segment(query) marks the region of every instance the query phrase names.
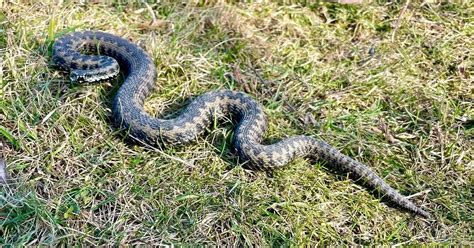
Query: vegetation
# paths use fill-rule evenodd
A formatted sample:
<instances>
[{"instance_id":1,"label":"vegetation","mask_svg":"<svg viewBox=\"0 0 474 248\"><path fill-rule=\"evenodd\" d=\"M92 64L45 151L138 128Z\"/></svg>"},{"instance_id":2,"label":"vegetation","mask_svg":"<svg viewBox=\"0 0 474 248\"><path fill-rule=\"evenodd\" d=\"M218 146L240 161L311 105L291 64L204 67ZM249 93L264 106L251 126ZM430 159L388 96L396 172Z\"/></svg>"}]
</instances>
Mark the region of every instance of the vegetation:
<instances>
[{"instance_id":1,"label":"vegetation","mask_svg":"<svg viewBox=\"0 0 474 248\"><path fill-rule=\"evenodd\" d=\"M101 244L106 245L132 244L301 246L311 244L417 244L421 243L473 245L473 97L474 5L468 1L457 3L430 1L375 3L344 5L329 3L300 4L256 3L182 3L167 0L159 4L131 3L102 4L98 0L88 4L42 2L2 3L0 17L1 68L0 73L0 137L4 143L3 154L12 182L2 188L0 196L0 246L17 245ZM129 143L111 124L110 104L121 78L103 84L71 85L67 75L48 66L54 39L68 32L87 29L107 31L127 38L145 48L153 58L158 69L157 90L145 103L151 115L166 116L177 111L193 97L211 90L226 88L246 91L264 106L270 122L268 140L274 140L296 134L315 135L370 166L390 184L433 215L433 219L426 220L389 206L380 197L346 176L330 171L330 165L298 159L285 168L269 172L257 172L244 169L229 146L232 133L231 122L213 125L207 134L186 147L148 147Z\"/></svg>"}]
</instances>

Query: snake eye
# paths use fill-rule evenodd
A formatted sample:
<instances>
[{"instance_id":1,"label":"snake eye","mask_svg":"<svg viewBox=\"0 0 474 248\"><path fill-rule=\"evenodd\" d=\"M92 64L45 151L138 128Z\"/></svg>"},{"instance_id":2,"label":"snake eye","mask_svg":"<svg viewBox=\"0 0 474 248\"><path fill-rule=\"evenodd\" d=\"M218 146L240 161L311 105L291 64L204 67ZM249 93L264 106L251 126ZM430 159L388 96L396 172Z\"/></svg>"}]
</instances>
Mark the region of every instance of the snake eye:
<instances>
[{"instance_id":1,"label":"snake eye","mask_svg":"<svg viewBox=\"0 0 474 248\"><path fill-rule=\"evenodd\" d=\"M76 82L79 81L79 75L75 74L77 73L72 72L70 75L70 79L72 82Z\"/></svg>"}]
</instances>

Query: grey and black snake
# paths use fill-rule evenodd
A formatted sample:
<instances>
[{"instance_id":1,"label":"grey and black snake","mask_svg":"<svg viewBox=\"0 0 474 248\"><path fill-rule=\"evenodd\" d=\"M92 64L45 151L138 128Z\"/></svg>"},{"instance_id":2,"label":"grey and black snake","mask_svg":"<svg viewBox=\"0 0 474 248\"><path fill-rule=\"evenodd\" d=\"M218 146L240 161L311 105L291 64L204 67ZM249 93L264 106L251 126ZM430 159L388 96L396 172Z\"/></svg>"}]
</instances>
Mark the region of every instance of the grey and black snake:
<instances>
[{"instance_id":1,"label":"grey and black snake","mask_svg":"<svg viewBox=\"0 0 474 248\"><path fill-rule=\"evenodd\" d=\"M154 63L144 50L127 40L108 33L93 31L85 31L67 34L56 40L53 47L52 61L58 66L65 70L70 71L70 80L77 82L94 82L110 79L118 75L121 69L124 74L124 81L114 98L112 111L114 120L117 126L127 130L130 136L153 145L162 144L176 145L185 144L195 140L198 135L202 134L214 119L231 114L238 120L234 133L232 143L238 156L249 168L260 169L271 169L284 166L297 157L307 157L323 161L339 170L345 171L364 181L367 185L378 190L387 198L403 208L425 217L430 217L427 212L418 207L390 186L367 166L343 154L336 149L324 142L309 136L296 136L284 139L274 144L264 145L262 141L267 128L267 120L261 105L245 93L228 90L221 90L209 92L199 96L183 109L177 117L170 119L161 119L152 117L143 110L144 99L150 94L155 87L156 71Z\"/></svg>"}]
</instances>

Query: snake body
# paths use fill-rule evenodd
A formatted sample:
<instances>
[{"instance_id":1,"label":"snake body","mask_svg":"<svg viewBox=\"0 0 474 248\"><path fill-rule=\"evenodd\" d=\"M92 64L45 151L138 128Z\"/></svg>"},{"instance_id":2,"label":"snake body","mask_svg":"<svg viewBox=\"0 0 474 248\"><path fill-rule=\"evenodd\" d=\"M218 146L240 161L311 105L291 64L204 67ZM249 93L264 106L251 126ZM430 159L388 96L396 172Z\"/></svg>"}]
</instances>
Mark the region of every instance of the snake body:
<instances>
[{"instance_id":1,"label":"snake body","mask_svg":"<svg viewBox=\"0 0 474 248\"><path fill-rule=\"evenodd\" d=\"M235 116L238 122L235 128L232 143L239 157L249 168L265 170L284 166L297 157L306 157L322 160L339 170L349 172L357 178L361 179L369 186L378 190L386 197L403 208L425 217L430 216L427 212L418 207L390 186L367 166L345 155L326 143L309 136L294 136L269 145L261 144L267 128L267 120L260 104L244 93L228 90L221 90L209 92L199 96L188 105L184 109L177 117L170 119L153 118L143 110L144 100L155 87L156 71L154 63L144 50L127 40L108 33L93 31L71 32L56 40L53 47L52 61L58 66L70 72L70 81L81 82L95 82L113 78L122 70L124 74L124 81L114 99L112 111L117 126L128 130L128 134L135 138L153 145L161 144L178 145L189 143L204 132L211 122L229 114Z\"/></svg>"}]
</instances>

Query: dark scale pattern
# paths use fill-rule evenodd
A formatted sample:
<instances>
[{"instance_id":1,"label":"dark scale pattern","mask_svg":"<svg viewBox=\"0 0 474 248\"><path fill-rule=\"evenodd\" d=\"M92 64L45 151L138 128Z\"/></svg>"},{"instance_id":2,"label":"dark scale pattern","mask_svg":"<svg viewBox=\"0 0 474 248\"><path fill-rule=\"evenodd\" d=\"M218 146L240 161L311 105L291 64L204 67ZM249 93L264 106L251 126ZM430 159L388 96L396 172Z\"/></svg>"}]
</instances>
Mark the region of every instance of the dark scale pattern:
<instances>
[{"instance_id":1,"label":"dark scale pattern","mask_svg":"<svg viewBox=\"0 0 474 248\"><path fill-rule=\"evenodd\" d=\"M101 32L84 31L69 34L57 40L54 45L52 60L60 67L70 71L71 80L78 82L93 82L113 78L118 74L120 69L124 72L125 80L114 99L113 110L113 116L118 126L128 130L131 136L154 145L161 143L172 145L186 144L196 139L198 135L202 134L213 120L229 114L235 115L238 121L234 135L233 146L241 159L249 168L260 169L270 169L284 166L297 157L308 157L326 161L327 164L351 173L382 193L400 206L424 217L429 217L428 213L419 208L387 184L368 167L344 155L334 148L324 142L308 136L294 136L270 145L261 144L267 125L266 117L260 105L245 93L226 90L209 92L198 97L193 101L174 119L160 119L149 116L143 109L144 100L155 87L156 70L153 62L143 50L131 42L116 36Z\"/></svg>"}]
</instances>

